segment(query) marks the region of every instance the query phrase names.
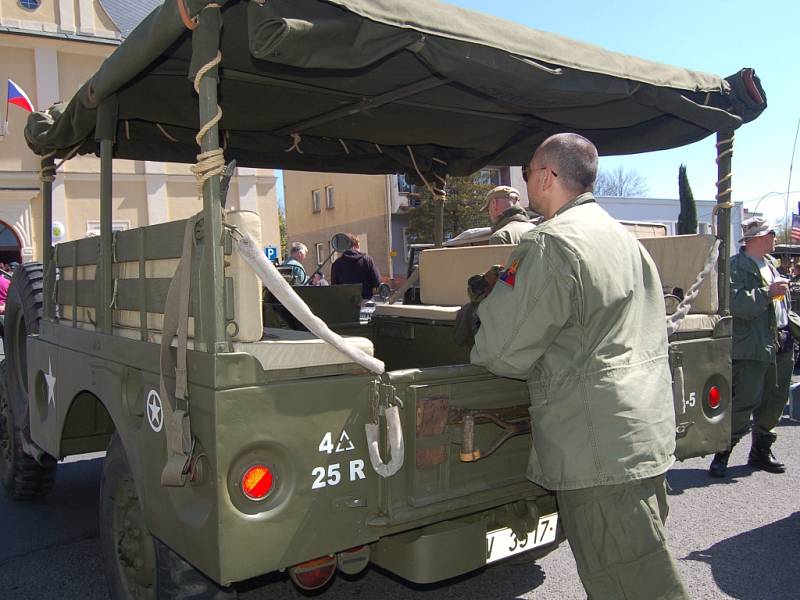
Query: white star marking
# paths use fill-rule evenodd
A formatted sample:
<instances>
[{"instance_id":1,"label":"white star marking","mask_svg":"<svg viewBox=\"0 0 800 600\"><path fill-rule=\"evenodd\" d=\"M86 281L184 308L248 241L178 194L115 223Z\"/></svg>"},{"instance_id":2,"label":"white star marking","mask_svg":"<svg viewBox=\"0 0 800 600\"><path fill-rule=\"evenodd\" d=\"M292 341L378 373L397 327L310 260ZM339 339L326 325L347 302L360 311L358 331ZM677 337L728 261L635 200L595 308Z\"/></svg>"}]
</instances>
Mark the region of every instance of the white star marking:
<instances>
[{"instance_id":1,"label":"white star marking","mask_svg":"<svg viewBox=\"0 0 800 600\"><path fill-rule=\"evenodd\" d=\"M53 375L52 370L51 360L48 358L48 373L45 373L44 376L46 381L48 397L48 405L52 404L55 408L55 402L54 389L56 382L56 377Z\"/></svg>"},{"instance_id":2,"label":"white star marking","mask_svg":"<svg viewBox=\"0 0 800 600\"><path fill-rule=\"evenodd\" d=\"M147 415L149 423L154 432L160 432L163 425L163 412L160 398L158 394L155 390L151 390L148 395L147 402Z\"/></svg>"}]
</instances>

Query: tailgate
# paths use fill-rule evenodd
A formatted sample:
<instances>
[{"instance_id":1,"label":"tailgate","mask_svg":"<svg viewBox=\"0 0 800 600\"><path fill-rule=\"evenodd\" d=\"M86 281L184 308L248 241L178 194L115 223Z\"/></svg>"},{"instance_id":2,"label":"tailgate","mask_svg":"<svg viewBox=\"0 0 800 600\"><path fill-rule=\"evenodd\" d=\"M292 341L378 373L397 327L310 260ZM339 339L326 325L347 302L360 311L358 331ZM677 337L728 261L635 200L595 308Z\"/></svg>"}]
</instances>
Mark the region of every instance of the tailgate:
<instances>
[{"instance_id":1,"label":"tailgate","mask_svg":"<svg viewBox=\"0 0 800 600\"><path fill-rule=\"evenodd\" d=\"M731 339L727 337L715 338L703 338L670 343L670 358L673 380L673 391L676 420L676 456L678 460L707 455L726 449L730 444L731 424Z\"/></svg>"},{"instance_id":2,"label":"tailgate","mask_svg":"<svg viewBox=\"0 0 800 600\"><path fill-rule=\"evenodd\" d=\"M519 499L545 495L546 491L527 480L525 475L531 446L528 390L525 382L499 378L478 367L467 365L394 372L390 374L396 395L403 403L402 416L406 450L404 467L396 476L383 480L382 511L389 525L418 520L436 514L448 514L468 508L474 511Z\"/></svg>"}]
</instances>

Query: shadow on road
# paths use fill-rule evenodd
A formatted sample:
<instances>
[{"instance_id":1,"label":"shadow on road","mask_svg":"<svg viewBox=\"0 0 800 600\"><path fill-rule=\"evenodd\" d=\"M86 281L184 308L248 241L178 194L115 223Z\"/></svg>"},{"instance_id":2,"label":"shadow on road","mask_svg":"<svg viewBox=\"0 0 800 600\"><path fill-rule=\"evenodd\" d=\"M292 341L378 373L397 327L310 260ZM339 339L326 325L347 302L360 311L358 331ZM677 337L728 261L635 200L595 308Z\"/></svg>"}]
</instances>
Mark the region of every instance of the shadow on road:
<instances>
[{"instance_id":1,"label":"shadow on road","mask_svg":"<svg viewBox=\"0 0 800 600\"><path fill-rule=\"evenodd\" d=\"M461 600L465 598L488 597L499 600L516 599L524 596L542 585L546 577L542 568L537 563L520 561L493 565L481 570L434 584L426 585L414 584L372 565L362 574L350 577L338 573L331 585L315 593L305 594L293 586L286 575L275 573L263 576L236 586L242 600L287 600L320 596L326 600L350 600L363 598L370 600L380 596L375 591L391 589L391 600L409 600L427 597L437 600Z\"/></svg>"},{"instance_id":2,"label":"shadow on road","mask_svg":"<svg viewBox=\"0 0 800 600\"><path fill-rule=\"evenodd\" d=\"M713 485L719 485L723 486L733 484L743 478L751 475L757 470L745 464L743 465L733 465L728 468L726 477L722 478L714 478L709 475L707 469L690 469L674 468L667 473L668 494L673 496L683 494L686 490L707 487ZM709 465L711 460L709 457Z\"/></svg>"},{"instance_id":3,"label":"shadow on road","mask_svg":"<svg viewBox=\"0 0 800 600\"><path fill-rule=\"evenodd\" d=\"M773 600L797 598L797 575L800 570L800 512L796 512L784 519L721 541L706 550L692 552L683 559L702 562L710 565L714 579L721 591L738 600Z\"/></svg>"}]
</instances>

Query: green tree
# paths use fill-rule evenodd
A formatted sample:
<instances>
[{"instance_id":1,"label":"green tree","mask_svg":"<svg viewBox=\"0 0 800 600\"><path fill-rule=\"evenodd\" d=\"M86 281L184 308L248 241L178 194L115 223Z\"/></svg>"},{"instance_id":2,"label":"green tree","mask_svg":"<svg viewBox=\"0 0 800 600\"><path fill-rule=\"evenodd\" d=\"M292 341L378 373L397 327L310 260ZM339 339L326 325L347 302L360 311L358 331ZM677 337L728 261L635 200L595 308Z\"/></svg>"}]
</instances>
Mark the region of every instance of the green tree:
<instances>
[{"instance_id":1,"label":"green tree","mask_svg":"<svg viewBox=\"0 0 800 600\"><path fill-rule=\"evenodd\" d=\"M444 208L444 240L450 239L469 228L490 226L488 215L480 210L483 206L486 195L493 185L482 180L479 174L466 177L450 177L446 186L447 197ZM407 232L409 240L415 243L432 243L434 239L434 226L435 204L429 191L422 186L416 186L419 203L410 214Z\"/></svg>"},{"instance_id":2,"label":"green tree","mask_svg":"<svg viewBox=\"0 0 800 600\"><path fill-rule=\"evenodd\" d=\"M280 246L279 251L281 260L285 260L288 255L286 249L287 251L287 234L286 219L285 214L283 209L279 206L278 208L279 228Z\"/></svg>"},{"instance_id":3,"label":"green tree","mask_svg":"<svg viewBox=\"0 0 800 600\"><path fill-rule=\"evenodd\" d=\"M679 168L679 188L680 210L677 226L677 233L680 235L697 233L697 217L696 206L692 190L689 182L685 165L681 164Z\"/></svg>"}]
</instances>

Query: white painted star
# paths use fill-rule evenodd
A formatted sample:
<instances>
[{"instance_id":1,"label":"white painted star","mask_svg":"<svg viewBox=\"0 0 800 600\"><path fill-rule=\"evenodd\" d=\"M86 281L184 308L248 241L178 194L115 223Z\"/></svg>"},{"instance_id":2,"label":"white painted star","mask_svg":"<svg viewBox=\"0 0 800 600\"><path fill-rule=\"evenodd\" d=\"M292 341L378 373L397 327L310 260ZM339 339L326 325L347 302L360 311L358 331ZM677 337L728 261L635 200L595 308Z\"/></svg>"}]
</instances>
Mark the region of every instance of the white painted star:
<instances>
[{"instance_id":1,"label":"white painted star","mask_svg":"<svg viewBox=\"0 0 800 600\"><path fill-rule=\"evenodd\" d=\"M55 402L54 389L56 382L56 377L53 375L52 370L51 360L48 358L48 364L49 370L44 375L46 382L48 393L48 405L52 403L53 407L55 407Z\"/></svg>"}]
</instances>

